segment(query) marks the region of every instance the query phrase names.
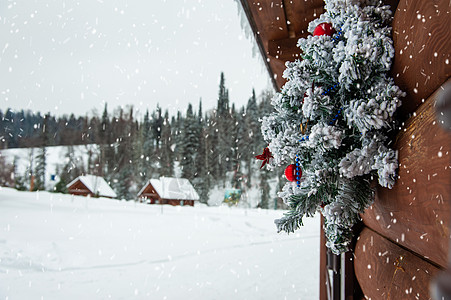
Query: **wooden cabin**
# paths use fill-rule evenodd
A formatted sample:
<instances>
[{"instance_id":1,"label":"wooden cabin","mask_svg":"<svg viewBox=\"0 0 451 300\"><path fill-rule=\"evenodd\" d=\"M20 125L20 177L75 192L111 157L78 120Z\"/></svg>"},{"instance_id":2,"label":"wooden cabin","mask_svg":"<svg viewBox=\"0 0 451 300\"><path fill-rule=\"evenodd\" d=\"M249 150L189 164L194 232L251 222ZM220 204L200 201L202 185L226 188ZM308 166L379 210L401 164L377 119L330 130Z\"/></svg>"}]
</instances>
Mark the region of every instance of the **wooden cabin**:
<instances>
[{"instance_id":1,"label":"wooden cabin","mask_svg":"<svg viewBox=\"0 0 451 300\"><path fill-rule=\"evenodd\" d=\"M103 178L98 176L92 175L83 175L85 176L80 176L75 179L66 186L70 194L77 195L97 197L116 198L117 195Z\"/></svg>"},{"instance_id":2,"label":"wooden cabin","mask_svg":"<svg viewBox=\"0 0 451 300\"><path fill-rule=\"evenodd\" d=\"M150 179L142 189L138 192L138 198L142 201L151 204L167 204L175 206L179 205L186 206L194 206L194 202L199 200L199 196L187 178L160 177L160 179Z\"/></svg>"},{"instance_id":3,"label":"wooden cabin","mask_svg":"<svg viewBox=\"0 0 451 300\"><path fill-rule=\"evenodd\" d=\"M382 0L391 6L395 17L392 23L395 54L391 73L396 83L407 95L403 100L399 116L404 123L394 140L394 146L399 152L399 178L393 190L378 187L374 204L362 216L362 224L356 231L356 242L354 250L338 258L327 254L324 237L321 242L320 265L320 299L431 299L430 283L436 275L447 268L450 231L451 199L451 135L439 126L434 109L437 97L451 80L451 17L449 0ZM324 12L322 0L289 1L283 0L240 0L276 89L280 90L285 81L282 76L286 61L298 58L299 50L296 46L298 38L307 36L307 24Z\"/></svg>"}]
</instances>

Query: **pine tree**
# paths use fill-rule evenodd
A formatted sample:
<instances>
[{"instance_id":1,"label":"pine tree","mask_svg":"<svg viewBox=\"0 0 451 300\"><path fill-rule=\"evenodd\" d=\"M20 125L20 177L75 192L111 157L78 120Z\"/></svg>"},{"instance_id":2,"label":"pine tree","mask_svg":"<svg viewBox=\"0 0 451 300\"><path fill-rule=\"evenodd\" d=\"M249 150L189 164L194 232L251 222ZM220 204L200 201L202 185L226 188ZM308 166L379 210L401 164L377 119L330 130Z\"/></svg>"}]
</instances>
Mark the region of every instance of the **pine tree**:
<instances>
[{"instance_id":1,"label":"pine tree","mask_svg":"<svg viewBox=\"0 0 451 300\"><path fill-rule=\"evenodd\" d=\"M206 163L210 177L212 180L212 185L219 181L224 174L220 174L221 170L219 161L220 155L219 157L218 142L218 125L216 121L217 119L215 113L211 114L206 114L206 126L205 143L207 156L206 157L207 162Z\"/></svg>"},{"instance_id":2,"label":"pine tree","mask_svg":"<svg viewBox=\"0 0 451 300\"><path fill-rule=\"evenodd\" d=\"M5 158L4 156L0 156L0 186L8 187L12 187L14 185L15 165L15 158L13 164L8 163Z\"/></svg>"},{"instance_id":3,"label":"pine tree","mask_svg":"<svg viewBox=\"0 0 451 300\"><path fill-rule=\"evenodd\" d=\"M137 131L134 120L133 113L133 108L131 105L128 114L124 114L121 108L118 123L118 129L119 137L117 143L117 168L113 174L114 184L118 197L128 200L134 198L137 191L136 185L133 185L135 173L135 165L134 161L136 160L134 146L133 142Z\"/></svg>"},{"instance_id":4,"label":"pine tree","mask_svg":"<svg viewBox=\"0 0 451 300\"><path fill-rule=\"evenodd\" d=\"M200 99L199 104L199 108L197 116L197 126L196 131L198 135L197 140L198 138L198 143L199 147L198 152L196 158L196 177L200 178L204 178L207 172L206 158L207 154L206 152L205 137L204 122L204 118L202 108L202 99Z\"/></svg>"},{"instance_id":5,"label":"pine tree","mask_svg":"<svg viewBox=\"0 0 451 300\"><path fill-rule=\"evenodd\" d=\"M249 142L246 125L246 117L245 108L242 106L236 116L236 120L237 124L236 129L236 141L237 141L236 145L237 149L236 154L239 166L239 168L237 168L238 172L236 175L237 179L233 181L237 183L239 179L241 182L240 186L243 187L242 185L245 184L247 187L247 175L243 173L243 161L246 167L249 162L249 150L250 152Z\"/></svg>"},{"instance_id":6,"label":"pine tree","mask_svg":"<svg viewBox=\"0 0 451 300\"><path fill-rule=\"evenodd\" d=\"M22 191L24 191L27 189L26 186L26 181L24 176L20 174L19 173L18 169L18 165L17 161L18 159L15 155L13 163L14 185L15 189Z\"/></svg>"},{"instance_id":7,"label":"pine tree","mask_svg":"<svg viewBox=\"0 0 451 300\"><path fill-rule=\"evenodd\" d=\"M230 138L228 134L232 121L230 111L228 90L225 86L225 77L223 72L221 71L218 98L218 102L214 127L215 127L214 138L218 140L214 150L217 156L217 174L214 174L218 180L222 180L224 187L225 185L225 176L227 171L231 171L232 168L231 163L232 151L230 143Z\"/></svg>"},{"instance_id":8,"label":"pine tree","mask_svg":"<svg viewBox=\"0 0 451 300\"><path fill-rule=\"evenodd\" d=\"M80 157L76 157L74 153L74 146L68 146L66 152L64 160L65 161L62 167L61 171L59 175L61 184L59 185L63 185L67 184L79 176L83 175L85 172L83 161Z\"/></svg>"},{"instance_id":9,"label":"pine tree","mask_svg":"<svg viewBox=\"0 0 451 300\"><path fill-rule=\"evenodd\" d=\"M43 145L39 150L38 154L36 157L36 164L34 172L35 176L35 181L34 190L45 190L45 182L46 162L46 158L47 152L46 154L46 149Z\"/></svg>"},{"instance_id":10,"label":"pine tree","mask_svg":"<svg viewBox=\"0 0 451 300\"><path fill-rule=\"evenodd\" d=\"M162 125L161 136L161 144L160 159L160 163L161 167L160 174L162 176L170 177L174 175L174 155L172 149L172 144L173 144L171 132L171 125L169 119L169 114L167 110L165 111L164 120Z\"/></svg>"},{"instance_id":11,"label":"pine tree","mask_svg":"<svg viewBox=\"0 0 451 300\"><path fill-rule=\"evenodd\" d=\"M221 119L221 117L225 117L228 113L229 109L229 104L228 91L226 87L225 86L225 77L223 72L221 72L220 76L220 80L218 96L217 114Z\"/></svg>"},{"instance_id":12,"label":"pine tree","mask_svg":"<svg viewBox=\"0 0 451 300\"><path fill-rule=\"evenodd\" d=\"M160 106L158 104L155 112L154 113L153 111L151 124L152 136L155 142L157 150L158 149L160 148L161 132L163 124L162 110Z\"/></svg>"},{"instance_id":13,"label":"pine tree","mask_svg":"<svg viewBox=\"0 0 451 300\"><path fill-rule=\"evenodd\" d=\"M255 92L253 89L252 93L252 97L248 101L246 108L245 121L246 134L245 139L247 141L245 151L245 156L247 171L247 186L251 187L252 183L253 171L253 167L255 164L255 159L256 151L261 151L262 147L262 138L260 130L259 113Z\"/></svg>"},{"instance_id":14,"label":"pine tree","mask_svg":"<svg viewBox=\"0 0 451 300\"><path fill-rule=\"evenodd\" d=\"M132 185L133 179L132 168L127 166L123 166L123 167L119 169L119 170L114 177L113 183L113 187L117 195L118 199L130 200L135 198L136 194L132 192L130 188Z\"/></svg>"},{"instance_id":15,"label":"pine tree","mask_svg":"<svg viewBox=\"0 0 451 300\"><path fill-rule=\"evenodd\" d=\"M183 119L181 111L177 111L177 116L171 120L172 138L174 142L175 146L174 153L174 159L177 161L181 161L181 160L182 155L180 146L181 147L183 136L182 132L184 124L184 120Z\"/></svg>"},{"instance_id":16,"label":"pine tree","mask_svg":"<svg viewBox=\"0 0 451 300\"><path fill-rule=\"evenodd\" d=\"M196 173L192 183L199 195L201 204L202 203L208 204L208 200L211 181L210 175L208 171L208 157L207 144L206 137L207 131L204 124L205 119L203 115L202 108L202 102L200 99L199 105L199 109L197 117L198 135L198 143L199 147L196 156L196 160L195 165L196 169Z\"/></svg>"},{"instance_id":17,"label":"pine tree","mask_svg":"<svg viewBox=\"0 0 451 300\"><path fill-rule=\"evenodd\" d=\"M8 108L3 118L3 121L5 125L4 128L4 132L2 132L3 139L5 139L6 148L13 148L18 146L17 143L17 133L14 127L14 123L15 115L14 111L12 109Z\"/></svg>"},{"instance_id":18,"label":"pine tree","mask_svg":"<svg viewBox=\"0 0 451 300\"><path fill-rule=\"evenodd\" d=\"M231 149L230 162L233 174L232 179L232 186L235 188L240 188L240 183L242 178L242 174L240 170L240 166L241 154L239 151L239 136L241 131L239 127L239 121L238 121L240 117L238 113L237 113L235 109L235 105L233 103L231 111L231 119L230 126L228 131L229 133L230 145Z\"/></svg>"},{"instance_id":19,"label":"pine tree","mask_svg":"<svg viewBox=\"0 0 451 300\"><path fill-rule=\"evenodd\" d=\"M47 132L50 116L49 112L48 114L44 116L41 129L42 131L40 135L41 142L41 146L39 150L38 154L36 158L36 165L34 173L35 173L35 183L34 190L45 190L46 160L47 153L46 149L46 145L48 145L49 138L48 131Z\"/></svg>"},{"instance_id":20,"label":"pine tree","mask_svg":"<svg viewBox=\"0 0 451 300\"><path fill-rule=\"evenodd\" d=\"M182 132L183 136L181 147L182 156L181 160L180 165L182 169L182 177L186 178L191 181L194 179L196 171L196 159L197 153L199 146L198 130L197 121L193 113L193 109L191 104L189 104L188 107L184 124L185 124L184 129Z\"/></svg>"},{"instance_id":21,"label":"pine tree","mask_svg":"<svg viewBox=\"0 0 451 300\"><path fill-rule=\"evenodd\" d=\"M113 125L110 119L107 108L107 104L105 103L104 109L99 126L97 132L99 146L100 150L99 165L99 175L104 176L110 173L114 167L115 161L115 154L113 142Z\"/></svg>"},{"instance_id":22,"label":"pine tree","mask_svg":"<svg viewBox=\"0 0 451 300\"><path fill-rule=\"evenodd\" d=\"M59 193L67 193L67 190L68 192L66 185L69 183L61 179L54 185L52 192ZM56 168L55 172L56 174L60 174L61 172L61 166L57 165Z\"/></svg>"},{"instance_id":23,"label":"pine tree","mask_svg":"<svg viewBox=\"0 0 451 300\"><path fill-rule=\"evenodd\" d=\"M274 108L271 104L271 101L274 96L274 94L272 90L264 90L261 94L261 101L258 105L259 114L259 118L270 114L274 112ZM263 136L261 140L264 144Z\"/></svg>"},{"instance_id":24,"label":"pine tree","mask_svg":"<svg viewBox=\"0 0 451 300\"><path fill-rule=\"evenodd\" d=\"M144 116L143 123L140 130L142 142L142 148L140 168L139 172L141 177L144 181L148 180L154 172L154 169L152 165L152 161L154 158L154 152L155 150L154 145L154 141L152 133L151 122L149 111L147 110Z\"/></svg>"}]
</instances>

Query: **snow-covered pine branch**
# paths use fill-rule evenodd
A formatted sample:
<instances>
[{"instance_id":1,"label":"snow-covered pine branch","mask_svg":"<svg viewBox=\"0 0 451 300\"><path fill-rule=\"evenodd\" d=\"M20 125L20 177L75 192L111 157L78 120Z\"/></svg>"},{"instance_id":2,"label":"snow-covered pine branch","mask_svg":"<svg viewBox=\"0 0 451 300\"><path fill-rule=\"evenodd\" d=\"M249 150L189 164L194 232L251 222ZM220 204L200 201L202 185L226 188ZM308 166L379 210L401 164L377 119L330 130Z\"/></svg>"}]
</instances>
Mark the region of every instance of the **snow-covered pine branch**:
<instances>
[{"instance_id":1,"label":"snow-covered pine branch","mask_svg":"<svg viewBox=\"0 0 451 300\"><path fill-rule=\"evenodd\" d=\"M401 105L401 98L405 95L388 75L394 54L391 36L391 12L388 6L381 6L377 0L325 0L326 12L310 23L308 29L313 35L299 39L298 44L302 59L287 63L283 76L287 79L287 83L271 102L276 112L262 119L262 134L274 157L269 166L270 170L285 164L295 164L297 175L290 176L294 182L288 182L279 194L290 207L290 211L276 222L279 231L292 232L302 225L302 218L319 210L325 217L325 229L328 247L335 253L345 252L352 238L352 227L359 218L358 214L371 204L374 196L370 184L371 177L378 178L380 185L390 188L395 184L397 164L397 152L388 147L388 132L396 128L395 110Z\"/></svg>"}]
</instances>

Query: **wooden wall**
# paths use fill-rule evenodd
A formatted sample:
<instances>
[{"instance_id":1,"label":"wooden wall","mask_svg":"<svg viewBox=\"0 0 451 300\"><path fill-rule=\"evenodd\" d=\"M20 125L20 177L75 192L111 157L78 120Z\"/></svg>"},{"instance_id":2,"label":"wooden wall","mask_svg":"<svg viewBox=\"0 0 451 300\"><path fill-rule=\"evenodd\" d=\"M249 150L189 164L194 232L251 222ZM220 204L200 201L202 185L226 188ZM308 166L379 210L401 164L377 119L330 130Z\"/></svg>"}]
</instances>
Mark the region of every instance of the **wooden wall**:
<instances>
[{"instance_id":1,"label":"wooden wall","mask_svg":"<svg viewBox=\"0 0 451 300\"><path fill-rule=\"evenodd\" d=\"M68 193L75 195L87 196L88 195L94 196L94 194L79 180L74 183L68 188Z\"/></svg>"},{"instance_id":2,"label":"wooden wall","mask_svg":"<svg viewBox=\"0 0 451 300\"><path fill-rule=\"evenodd\" d=\"M392 25L393 29L393 39L396 52L392 68L392 74L397 84L403 91L408 92L401 108L402 114L406 116L412 112L446 81L451 75L451 27L450 2L446 0L401 0L398 4Z\"/></svg>"},{"instance_id":3,"label":"wooden wall","mask_svg":"<svg viewBox=\"0 0 451 300\"><path fill-rule=\"evenodd\" d=\"M164 202L165 200L165 204L168 204L173 206L177 206L181 205L186 206L194 206L194 200L186 200L168 199L163 199Z\"/></svg>"},{"instance_id":4,"label":"wooden wall","mask_svg":"<svg viewBox=\"0 0 451 300\"><path fill-rule=\"evenodd\" d=\"M378 187L375 202L362 216L366 228L362 232L355 248L355 272L360 285L365 295L373 299L402 299L413 291L412 297L418 294L419 299L429 299L429 283L438 270L447 266L449 240L450 234L449 229L451 209L451 136L441 128L436 120L434 106L439 89L415 112L417 113L405 123L404 129L398 134L394 146L399 150L399 176L398 181L392 190ZM377 286L370 278L376 278ZM415 276L419 280L412 280ZM405 294L407 288L410 293ZM398 262L402 265L399 269Z\"/></svg>"},{"instance_id":5,"label":"wooden wall","mask_svg":"<svg viewBox=\"0 0 451 300\"><path fill-rule=\"evenodd\" d=\"M373 206L364 213L363 218L366 225L382 235L409 249L423 256L434 263L443 267L447 265L449 226L451 212L450 208L451 176L451 142L450 135L436 121L434 106L439 89L416 111L416 116L411 118L405 123L404 130L398 135L394 145L399 150L399 160L400 166L398 172L399 176L398 181L392 190L381 188L377 188L377 199Z\"/></svg>"},{"instance_id":6,"label":"wooden wall","mask_svg":"<svg viewBox=\"0 0 451 300\"><path fill-rule=\"evenodd\" d=\"M160 196L158 194L155 189L150 182L148 182L145 187L143 191L138 195L138 198L142 199L146 199L146 202L148 202L148 204L155 204L160 202L161 200Z\"/></svg>"},{"instance_id":7,"label":"wooden wall","mask_svg":"<svg viewBox=\"0 0 451 300\"><path fill-rule=\"evenodd\" d=\"M361 287L367 299L429 299L429 283L434 276L438 273L439 269L435 266L422 259L410 251L402 248L386 238L367 228L362 231L354 252L355 258L355 272Z\"/></svg>"},{"instance_id":8,"label":"wooden wall","mask_svg":"<svg viewBox=\"0 0 451 300\"><path fill-rule=\"evenodd\" d=\"M444 83L448 81L451 75L451 21L449 1L441 0L424 1L418 0L401 0L397 7L393 23L393 36L396 53L392 70L392 74L396 82L407 94L400 112L400 119L405 120L393 144L399 152L399 178L393 190L378 187L375 202L362 216L365 226L359 237L355 250L355 273L365 296L372 299L430 299L429 290L430 281L439 271L447 266L450 231L449 230L451 211L451 136L440 127L435 116L435 103Z\"/></svg>"}]
</instances>

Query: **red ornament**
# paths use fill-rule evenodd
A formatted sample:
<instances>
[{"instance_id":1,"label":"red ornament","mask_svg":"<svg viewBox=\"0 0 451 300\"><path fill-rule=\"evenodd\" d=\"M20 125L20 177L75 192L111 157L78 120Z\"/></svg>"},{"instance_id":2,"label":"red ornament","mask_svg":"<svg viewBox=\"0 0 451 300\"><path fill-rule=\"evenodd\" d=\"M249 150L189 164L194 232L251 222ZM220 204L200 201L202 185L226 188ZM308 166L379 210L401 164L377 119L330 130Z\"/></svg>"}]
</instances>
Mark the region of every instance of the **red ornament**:
<instances>
[{"instance_id":1,"label":"red ornament","mask_svg":"<svg viewBox=\"0 0 451 300\"><path fill-rule=\"evenodd\" d=\"M302 172L299 166L297 166L294 164L289 164L285 170L285 175L288 180L292 182L300 181L298 180L302 177Z\"/></svg>"},{"instance_id":2,"label":"red ornament","mask_svg":"<svg viewBox=\"0 0 451 300\"><path fill-rule=\"evenodd\" d=\"M325 35L332 36L335 32L335 30L330 23L321 23L315 28L313 32L313 36L318 36Z\"/></svg>"},{"instance_id":3,"label":"red ornament","mask_svg":"<svg viewBox=\"0 0 451 300\"><path fill-rule=\"evenodd\" d=\"M273 158L272 154L267 146L263 151L264 152L260 155L255 156L255 158L259 160L263 160L262 164L260 168L260 169L267 163L269 163L270 158Z\"/></svg>"}]
</instances>

